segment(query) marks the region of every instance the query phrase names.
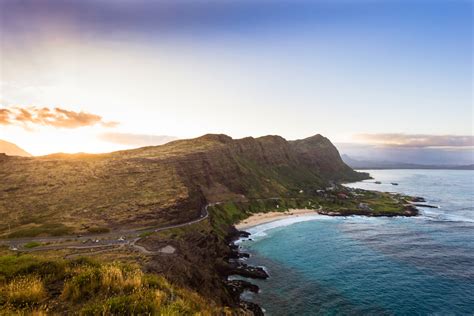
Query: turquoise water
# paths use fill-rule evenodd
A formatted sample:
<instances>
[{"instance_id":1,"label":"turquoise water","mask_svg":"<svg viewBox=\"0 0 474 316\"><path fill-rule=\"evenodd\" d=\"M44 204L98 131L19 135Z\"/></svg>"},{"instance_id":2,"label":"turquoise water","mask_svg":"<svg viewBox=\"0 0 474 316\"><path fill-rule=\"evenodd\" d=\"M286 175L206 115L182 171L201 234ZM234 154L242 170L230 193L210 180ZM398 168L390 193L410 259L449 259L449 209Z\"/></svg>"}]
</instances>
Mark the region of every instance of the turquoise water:
<instances>
[{"instance_id":1,"label":"turquoise water","mask_svg":"<svg viewBox=\"0 0 474 316\"><path fill-rule=\"evenodd\" d=\"M244 298L260 304L268 315L474 315L474 171L410 170L372 170L371 175L376 179L349 185L359 188L398 192L425 197L429 204L439 205L440 209L421 209L423 215L413 218L368 218L359 216L340 218L315 215L303 218L282 220L258 226L250 229L252 241L242 241L241 246L251 254L248 264L264 266L270 275L269 279L261 281L251 280L262 288L259 294L243 293ZM393 186L389 182L398 182L400 186ZM382 181L380 185L373 183L377 180Z\"/></svg>"}]
</instances>

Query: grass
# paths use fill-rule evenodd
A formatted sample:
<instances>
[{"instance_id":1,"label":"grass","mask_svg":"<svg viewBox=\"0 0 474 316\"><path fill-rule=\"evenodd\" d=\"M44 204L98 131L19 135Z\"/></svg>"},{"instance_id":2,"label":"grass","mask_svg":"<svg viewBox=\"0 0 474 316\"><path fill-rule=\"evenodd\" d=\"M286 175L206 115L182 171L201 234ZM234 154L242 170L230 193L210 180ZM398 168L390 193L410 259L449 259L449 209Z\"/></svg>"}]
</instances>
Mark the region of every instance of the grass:
<instances>
[{"instance_id":1,"label":"grass","mask_svg":"<svg viewBox=\"0 0 474 316\"><path fill-rule=\"evenodd\" d=\"M91 227L86 230L90 233L97 234L106 233L110 232L110 228L104 227Z\"/></svg>"},{"instance_id":2,"label":"grass","mask_svg":"<svg viewBox=\"0 0 474 316\"><path fill-rule=\"evenodd\" d=\"M29 255L9 255L0 257L0 314L30 314L43 312L60 314L67 313L86 315L193 315L230 315L232 310L218 305L211 300L204 298L195 292L185 288L176 286L170 283L161 275L144 273L137 264L119 262L103 263L83 258L70 261L59 259L45 259Z\"/></svg>"},{"instance_id":3,"label":"grass","mask_svg":"<svg viewBox=\"0 0 474 316\"><path fill-rule=\"evenodd\" d=\"M23 247L29 249L37 247L41 245L41 243L33 241L32 241L30 242L29 242L23 245Z\"/></svg>"},{"instance_id":4,"label":"grass","mask_svg":"<svg viewBox=\"0 0 474 316\"><path fill-rule=\"evenodd\" d=\"M6 305L11 305L17 307L27 307L36 305L40 303L47 296L46 291L44 285L42 281L39 277L30 275L32 276L23 276L15 278L9 282L2 288L2 293L6 296Z\"/></svg>"},{"instance_id":5,"label":"grass","mask_svg":"<svg viewBox=\"0 0 474 316\"><path fill-rule=\"evenodd\" d=\"M49 224L44 224L37 226L19 229L9 234L7 238L14 238L33 237L42 236L40 235L57 236L66 235L71 233L72 229L63 224L57 223L47 223Z\"/></svg>"},{"instance_id":6,"label":"grass","mask_svg":"<svg viewBox=\"0 0 474 316\"><path fill-rule=\"evenodd\" d=\"M143 232L139 234L139 237L142 238L150 236L155 232L152 231L148 231L150 232Z\"/></svg>"}]
</instances>

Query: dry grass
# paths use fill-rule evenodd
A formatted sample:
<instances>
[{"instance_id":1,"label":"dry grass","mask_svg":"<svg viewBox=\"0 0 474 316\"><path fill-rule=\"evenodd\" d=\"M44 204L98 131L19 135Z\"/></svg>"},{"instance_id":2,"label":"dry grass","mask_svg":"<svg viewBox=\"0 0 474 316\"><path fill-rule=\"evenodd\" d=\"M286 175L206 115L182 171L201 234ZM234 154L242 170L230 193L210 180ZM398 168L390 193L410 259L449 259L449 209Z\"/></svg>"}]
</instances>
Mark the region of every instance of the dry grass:
<instances>
[{"instance_id":1,"label":"dry grass","mask_svg":"<svg viewBox=\"0 0 474 316\"><path fill-rule=\"evenodd\" d=\"M179 177L173 165L168 165L145 159L119 159L103 156L76 159L40 158L10 158L0 164L0 216L4 219L0 223L0 237L29 237L49 235L63 235L73 233L98 233L105 232L114 227L132 224L143 226L170 221L165 210L178 204L188 197L188 192Z\"/></svg>"},{"instance_id":2,"label":"dry grass","mask_svg":"<svg viewBox=\"0 0 474 316\"><path fill-rule=\"evenodd\" d=\"M102 315L224 315L229 314L231 310L218 305L210 299L205 298L191 290L171 284L161 275L143 273L137 264L115 262L111 263L101 263L83 258L71 261L46 259L37 258L29 255L23 256L0 256L0 315L34 315L57 314Z\"/></svg>"},{"instance_id":3,"label":"dry grass","mask_svg":"<svg viewBox=\"0 0 474 316\"><path fill-rule=\"evenodd\" d=\"M142 286L142 282L143 274L141 270L137 268L130 269L127 271L115 264L113 265L107 265L102 268L101 286L111 292L132 291L138 289Z\"/></svg>"},{"instance_id":4,"label":"dry grass","mask_svg":"<svg viewBox=\"0 0 474 316\"><path fill-rule=\"evenodd\" d=\"M3 292L6 298L7 304L20 307L33 306L38 304L45 299L47 295L44 285L42 281L39 277L35 276L22 276L14 279L7 283L3 288Z\"/></svg>"},{"instance_id":5,"label":"dry grass","mask_svg":"<svg viewBox=\"0 0 474 316\"><path fill-rule=\"evenodd\" d=\"M194 292L186 289L173 286L164 278L156 275L144 274L137 266L123 265L115 263L96 267L92 266L75 268L70 271L74 275L65 284L61 297L64 301L79 303L83 301L87 302L82 309L81 313L88 315L100 315L117 314L121 315L140 314L180 315L189 314L213 315L225 310Z\"/></svg>"}]
</instances>

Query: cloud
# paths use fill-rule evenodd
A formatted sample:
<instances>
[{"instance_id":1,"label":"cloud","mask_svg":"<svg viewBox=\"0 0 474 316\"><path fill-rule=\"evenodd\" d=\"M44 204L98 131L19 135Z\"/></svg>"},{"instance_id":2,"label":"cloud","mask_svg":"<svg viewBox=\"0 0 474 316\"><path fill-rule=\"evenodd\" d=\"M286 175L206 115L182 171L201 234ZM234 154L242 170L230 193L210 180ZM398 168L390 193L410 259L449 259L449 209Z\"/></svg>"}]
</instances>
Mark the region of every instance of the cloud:
<instances>
[{"instance_id":1,"label":"cloud","mask_svg":"<svg viewBox=\"0 0 474 316\"><path fill-rule=\"evenodd\" d=\"M176 137L163 135L150 135L142 134L120 133L104 133L99 135L99 139L109 142L124 145L137 147L152 146L161 145L177 139Z\"/></svg>"},{"instance_id":2,"label":"cloud","mask_svg":"<svg viewBox=\"0 0 474 316\"><path fill-rule=\"evenodd\" d=\"M103 120L101 116L89 113L72 111L57 107L53 108L43 107L12 107L8 109L0 109L0 124L7 125L20 125L28 129L33 125L50 126L58 128L66 128L70 129L88 126L99 125L106 127L114 127L119 124L116 122L107 122Z\"/></svg>"},{"instance_id":3,"label":"cloud","mask_svg":"<svg viewBox=\"0 0 474 316\"><path fill-rule=\"evenodd\" d=\"M0 109L0 125L9 125L10 123L9 117L10 113L11 112L7 109Z\"/></svg>"},{"instance_id":4,"label":"cloud","mask_svg":"<svg viewBox=\"0 0 474 316\"><path fill-rule=\"evenodd\" d=\"M427 147L474 147L474 136L470 135L438 135L416 134L388 133L383 133L381 134L360 134L356 135L356 139L366 142L380 145L396 147L426 148Z\"/></svg>"}]
</instances>

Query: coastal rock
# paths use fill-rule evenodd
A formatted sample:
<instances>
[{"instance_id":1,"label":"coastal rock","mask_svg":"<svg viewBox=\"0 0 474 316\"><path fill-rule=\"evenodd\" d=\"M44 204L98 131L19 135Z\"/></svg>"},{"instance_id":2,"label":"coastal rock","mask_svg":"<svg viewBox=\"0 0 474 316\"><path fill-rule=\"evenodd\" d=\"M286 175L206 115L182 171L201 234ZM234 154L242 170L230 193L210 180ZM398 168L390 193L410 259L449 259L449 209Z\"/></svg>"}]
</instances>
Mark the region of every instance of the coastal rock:
<instances>
[{"instance_id":1,"label":"coastal rock","mask_svg":"<svg viewBox=\"0 0 474 316\"><path fill-rule=\"evenodd\" d=\"M423 203L427 201L422 197L412 197L410 201L411 202L419 202Z\"/></svg>"},{"instance_id":2,"label":"coastal rock","mask_svg":"<svg viewBox=\"0 0 474 316\"><path fill-rule=\"evenodd\" d=\"M409 217L418 215L418 209L414 205L410 204L405 206L404 212L379 212L367 211L359 209L345 209L342 211L318 211L318 214L330 216L350 216L355 215L371 217L388 217L405 216Z\"/></svg>"},{"instance_id":3,"label":"coastal rock","mask_svg":"<svg viewBox=\"0 0 474 316\"><path fill-rule=\"evenodd\" d=\"M261 308L261 307L254 303L245 301L241 301L240 303L240 307L245 310L252 312L254 316L264 316L264 314Z\"/></svg>"},{"instance_id":4,"label":"coastal rock","mask_svg":"<svg viewBox=\"0 0 474 316\"><path fill-rule=\"evenodd\" d=\"M251 256L247 253L236 252L232 252L228 258L231 259L237 259L248 258Z\"/></svg>"},{"instance_id":5,"label":"coastal rock","mask_svg":"<svg viewBox=\"0 0 474 316\"><path fill-rule=\"evenodd\" d=\"M246 290L256 293L258 293L259 289L260 288L256 285L244 280L231 280L226 282L226 285L233 294L237 297L238 297Z\"/></svg>"},{"instance_id":6,"label":"coastal rock","mask_svg":"<svg viewBox=\"0 0 474 316\"><path fill-rule=\"evenodd\" d=\"M437 206L435 206L427 204L414 203L413 205L418 207L433 208L440 208Z\"/></svg>"},{"instance_id":7,"label":"coastal rock","mask_svg":"<svg viewBox=\"0 0 474 316\"><path fill-rule=\"evenodd\" d=\"M251 234L249 232L243 231L238 231L238 237L243 238L248 238Z\"/></svg>"},{"instance_id":8,"label":"coastal rock","mask_svg":"<svg viewBox=\"0 0 474 316\"><path fill-rule=\"evenodd\" d=\"M261 267L258 267L250 266L244 263L236 262L237 263L232 263L231 266L229 275L232 274L240 275L240 276L258 279L267 279L269 276L265 270Z\"/></svg>"},{"instance_id":9,"label":"coastal rock","mask_svg":"<svg viewBox=\"0 0 474 316\"><path fill-rule=\"evenodd\" d=\"M411 205L407 205L404 212L406 216L415 216L419 214L418 210L415 206Z\"/></svg>"}]
</instances>

